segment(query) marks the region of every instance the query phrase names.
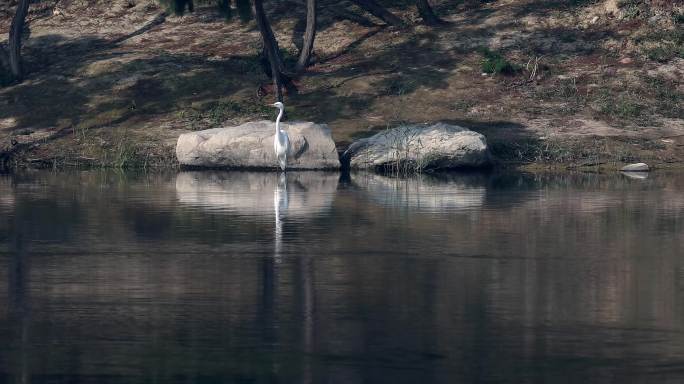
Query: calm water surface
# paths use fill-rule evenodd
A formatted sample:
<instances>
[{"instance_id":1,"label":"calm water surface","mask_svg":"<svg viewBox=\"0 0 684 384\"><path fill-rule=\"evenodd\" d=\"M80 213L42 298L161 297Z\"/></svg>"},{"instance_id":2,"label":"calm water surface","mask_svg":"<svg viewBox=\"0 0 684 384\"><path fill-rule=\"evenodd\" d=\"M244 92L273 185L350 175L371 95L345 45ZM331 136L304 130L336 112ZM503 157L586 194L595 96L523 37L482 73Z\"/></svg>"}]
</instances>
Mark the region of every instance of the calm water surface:
<instances>
[{"instance_id":1,"label":"calm water surface","mask_svg":"<svg viewBox=\"0 0 684 384\"><path fill-rule=\"evenodd\" d=\"M55 173L37 172L0 176L0 382L15 383L427 383L684 383L684 174L656 174L642 181L621 175L578 175L462 174L399 179L367 174L297 173L186 172L175 174L122 174L96 171Z\"/></svg>"}]
</instances>

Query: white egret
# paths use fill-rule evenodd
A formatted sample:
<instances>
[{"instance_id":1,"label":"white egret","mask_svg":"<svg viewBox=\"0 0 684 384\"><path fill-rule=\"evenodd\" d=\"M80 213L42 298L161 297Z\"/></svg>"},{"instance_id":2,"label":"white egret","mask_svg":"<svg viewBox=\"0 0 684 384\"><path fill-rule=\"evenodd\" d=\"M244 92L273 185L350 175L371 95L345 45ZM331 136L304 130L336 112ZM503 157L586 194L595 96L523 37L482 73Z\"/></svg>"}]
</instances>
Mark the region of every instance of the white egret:
<instances>
[{"instance_id":1,"label":"white egret","mask_svg":"<svg viewBox=\"0 0 684 384\"><path fill-rule=\"evenodd\" d=\"M274 147L275 153L279 163L281 169L285 172L287 165L287 158L290 151L290 144L289 137L286 131L280 129L280 121L282 117L284 110L284 104L281 102L277 102L271 105L279 109L279 113L276 120L275 127Z\"/></svg>"}]
</instances>

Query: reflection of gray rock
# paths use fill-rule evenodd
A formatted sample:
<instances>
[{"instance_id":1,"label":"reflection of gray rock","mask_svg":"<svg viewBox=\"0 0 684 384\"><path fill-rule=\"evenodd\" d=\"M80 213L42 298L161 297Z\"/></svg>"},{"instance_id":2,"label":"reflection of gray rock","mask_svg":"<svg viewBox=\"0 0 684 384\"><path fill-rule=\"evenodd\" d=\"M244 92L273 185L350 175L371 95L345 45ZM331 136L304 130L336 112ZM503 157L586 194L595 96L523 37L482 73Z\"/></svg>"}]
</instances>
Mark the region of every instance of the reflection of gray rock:
<instances>
[{"instance_id":1,"label":"reflection of gray rock","mask_svg":"<svg viewBox=\"0 0 684 384\"><path fill-rule=\"evenodd\" d=\"M623 172L647 172L649 171L649 167L647 164L643 163L633 163L635 164L630 164L625 166L620 169Z\"/></svg>"},{"instance_id":2,"label":"reflection of gray rock","mask_svg":"<svg viewBox=\"0 0 684 384\"><path fill-rule=\"evenodd\" d=\"M176 152L178 160L182 165L216 167L251 168L277 168L278 164L273 148L274 122L266 121L256 121L233 127L226 127L182 134L177 141ZM297 169L338 169L340 165L336 148L329 129L326 124L316 124L308 122L290 122L283 123L283 127L288 133L292 148L288 161L288 168Z\"/></svg>"},{"instance_id":3,"label":"reflection of gray rock","mask_svg":"<svg viewBox=\"0 0 684 384\"><path fill-rule=\"evenodd\" d=\"M176 194L181 204L199 207L212 210L222 210L249 215L272 215L275 211L275 203L287 201L287 212L279 211L279 215L286 215L290 217L313 215L330 207L337 189L339 176L337 173L323 172L287 172L287 187L279 186L280 174L256 172L192 171L179 173L176 178ZM282 195L287 192L287 196Z\"/></svg>"},{"instance_id":4,"label":"reflection of gray rock","mask_svg":"<svg viewBox=\"0 0 684 384\"><path fill-rule=\"evenodd\" d=\"M623 175L629 178L634 179L638 179L643 180L648 178L648 173L646 172L628 172L622 171L624 172L619 172Z\"/></svg>"},{"instance_id":5,"label":"reflection of gray rock","mask_svg":"<svg viewBox=\"0 0 684 384\"><path fill-rule=\"evenodd\" d=\"M454 210L474 208L482 206L485 200L486 188L482 186L472 186L461 181L457 178L446 180L436 179L426 175L419 175L409 178L396 178L367 173L352 173L352 182L367 191L370 197L388 206L406 207L419 210L433 211Z\"/></svg>"},{"instance_id":6,"label":"reflection of gray rock","mask_svg":"<svg viewBox=\"0 0 684 384\"><path fill-rule=\"evenodd\" d=\"M348 161L351 168L364 169L390 167L397 164L405 166L409 164L410 170L421 169L440 169L466 167L480 167L486 165L489 160L485 136L458 126L440 123L428 126L417 125L401 127L378 133L371 137L359 140L351 144L343 156L344 162Z\"/></svg>"}]
</instances>

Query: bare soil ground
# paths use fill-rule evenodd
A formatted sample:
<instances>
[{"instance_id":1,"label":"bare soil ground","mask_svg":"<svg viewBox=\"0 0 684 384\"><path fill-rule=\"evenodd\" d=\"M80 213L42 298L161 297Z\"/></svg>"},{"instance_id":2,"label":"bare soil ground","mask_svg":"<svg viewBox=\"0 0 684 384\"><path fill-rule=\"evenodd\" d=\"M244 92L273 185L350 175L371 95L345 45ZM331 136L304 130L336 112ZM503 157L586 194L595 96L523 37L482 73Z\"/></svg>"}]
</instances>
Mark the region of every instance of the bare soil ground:
<instances>
[{"instance_id":1,"label":"bare soil ground","mask_svg":"<svg viewBox=\"0 0 684 384\"><path fill-rule=\"evenodd\" d=\"M680 1L497 0L488 2L435 0L435 11L449 23L435 28L418 24L418 16L410 6L391 8L403 18L417 22L409 31L390 28L350 5L324 0L315 50L315 62L306 75L297 80L298 93L286 95L287 118L328 123L341 150L353 139L405 123L450 121L485 134L500 164L613 168L627 162L644 161L661 168L684 165L684 11ZM175 166L174 143L180 133L273 116L272 95L259 95L258 87L269 82L259 65L260 38L253 22L227 21L208 5L182 17L164 15L161 6L147 0L63 0L32 4L24 53L29 76L22 84L0 87L0 152L10 164L44 166L76 165L131 166ZM295 57L303 28L304 2L283 0L270 3L271 17L279 42L289 57ZM0 6L0 30L5 40L11 14Z\"/></svg>"}]
</instances>

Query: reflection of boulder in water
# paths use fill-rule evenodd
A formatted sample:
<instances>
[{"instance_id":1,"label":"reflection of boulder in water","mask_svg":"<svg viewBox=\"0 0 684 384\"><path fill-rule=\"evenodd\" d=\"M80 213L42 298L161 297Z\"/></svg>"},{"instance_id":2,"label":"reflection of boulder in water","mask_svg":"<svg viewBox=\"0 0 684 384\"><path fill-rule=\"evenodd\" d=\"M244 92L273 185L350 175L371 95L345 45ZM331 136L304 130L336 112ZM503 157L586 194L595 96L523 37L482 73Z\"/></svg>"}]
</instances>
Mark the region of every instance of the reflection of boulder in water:
<instances>
[{"instance_id":1,"label":"reflection of boulder in water","mask_svg":"<svg viewBox=\"0 0 684 384\"><path fill-rule=\"evenodd\" d=\"M485 200L486 190L484 186L474 185L468 177L436 177L428 175L419 175L409 178L398 178L369 173L361 173L351 175L352 183L367 190L372 199L380 201L383 205L405 207L427 211L468 209L482 206Z\"/></svg>"},{"instance_id":2,"label":"reflection of boulder in water","mask_svg":"<svg viewBox=\"0 0 684 384\"><path fill-rule=\"evenodd\" d=\"M243 214L257 215L274 214L274 197L281 179L279 173L241 172L211 171L180 172L176 179L176 193L180 203L212 210L223 210ZM328 172L288 172L286 177L287 183L286 191L288 204L287 211L288 216L306 216L314 214L330 207L338 186L339 174Z\"/></svg>"},{"instance_id":3,"label":"reflection of boulder in water","mask_svg":"<svg viewBox=\"0 0 684 384\"><path fill-rule=\"evenodd\" d=\"M648 178L648 172L626 172L622 171L621 174L626 177L632 179L640 180L644 180Z\"/></svg>"}]
</instances>

